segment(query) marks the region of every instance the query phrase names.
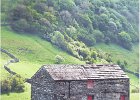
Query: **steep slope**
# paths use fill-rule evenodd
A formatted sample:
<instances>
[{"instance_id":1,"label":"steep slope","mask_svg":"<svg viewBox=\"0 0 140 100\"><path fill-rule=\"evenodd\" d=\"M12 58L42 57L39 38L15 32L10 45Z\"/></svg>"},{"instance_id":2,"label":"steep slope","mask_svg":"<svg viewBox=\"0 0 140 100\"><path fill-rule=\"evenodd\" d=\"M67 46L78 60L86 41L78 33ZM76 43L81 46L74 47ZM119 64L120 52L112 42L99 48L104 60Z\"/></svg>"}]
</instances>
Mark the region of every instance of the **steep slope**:
<instances>
[{"instance_id":1,"label":"steep slope","mask_svg":"<svg viewBox=\"0 0 140 100\"><path fill-rule=\"evenodd\" d=\"M63 51L59 49L55 46L52 45L48 42L43 40L36 36L28 35L24 35L18 34L10 30L10 28L6 27L2 27L1 33L1 42L2 42L1 46L2 48L7 50L11 53L15 55L19 60L20 58L20 62L11 66L12 69L18 72L21 72L23 76L26 76L27 72L28 73L31 75L27 75L27 78L28 77L32 75L41 65L45 64L49 64L56 63L55 60L55 56L58 55L62 56L63 57L65 61L62 63L76 63L78 64L85 63L69 55ZM7 61L7 59L11 59L6 56L6 55L2 53L2 59L3 61ZM36 64L38 65L33 65ZM20 70L23 69L25 70ZM28 72L29 71L31 72Z\"/></svg>"},{"instance_id":2,"label":"steep slope","mask_svg":"<svg viewBox=\"0 0 140 100\"><path fill-rule=\"evenodd\" d=\"M36 36L28 35L24 35L18 34L14 32L8 27L2 27L1 34L1 47L7 50L21 60L20 61L19 63L12 64L9 66L11 70L12 70L21 75L25 78L29 78L44 64L50 64L55 63L55 56L58 55L62 56L62 57L66 60L62 63L83 64L85 63L69 55L63 51L54 46L48 42L43 40ZM30 86L29 84L25 84L26 86L25 92L21 93L10 93L10 95L2 95L2 100L30 100ZM0 64L1 66L1 72L0 70L1 80L2 80L6 78L7 79L9 78L9 74L3 67L3 66L7 61L11 59L6 54L2 53L1 57L2 56Z\"/></svg>"}]
</instances>

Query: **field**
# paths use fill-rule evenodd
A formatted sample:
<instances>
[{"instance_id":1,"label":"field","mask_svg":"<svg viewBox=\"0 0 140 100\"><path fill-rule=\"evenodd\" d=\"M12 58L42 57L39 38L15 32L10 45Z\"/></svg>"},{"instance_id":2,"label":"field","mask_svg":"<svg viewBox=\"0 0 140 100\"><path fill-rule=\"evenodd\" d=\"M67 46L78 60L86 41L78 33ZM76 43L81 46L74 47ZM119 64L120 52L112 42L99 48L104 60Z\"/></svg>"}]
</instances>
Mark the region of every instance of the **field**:
<instances>
[{"instance_id":1,"label":"field","mask_svg":"<svg viewBox=\"0 0 140 100\"><path fill-rule=\"evenodd\" d=\"M11 64L9 67L14 71L26 78L30 78L42 65L47 64L51 64L55 63L55 56L58 55L62 56L65 60L64 63L73 64L83 64L85 63L71 56L65 52L52 45L48 42L39 38L39 37L27 34L25 35L18 33L13 32L9 27L2 27L1 33L1 40L2 42L1 47L7 50L21 60L20 61L19 63ZM138 44L135 44L132 51L128 51L116 45L110 44L109 46L104 44L99 44L94 47L94 48L104 50L102 51L108 52L112 54L113 60L117 60L117 58L122 59L124 59L129 62L128 70L129 69L133 71L137 71L138 67ZM4 100L30 100L30 95L31 93L30 84L24 84L26 85L25 92L21 93L15 93L5 94L1 96L1 99ZM1 76L1 80L7 78L8 74L9 75L4 69L2 66L10 59L8 56L2 53L2 56L0 64L1 66L1 70L0 72ZM131 88L130 93L132 89L135 88L133 85L138 86L138 78L133 75L129 74L128 75L130 78L131 84L130 86ZM131 93L131 100L138 100L139 96L138 93L134 94L135 93Z\"/></svg>"}]
</instances>

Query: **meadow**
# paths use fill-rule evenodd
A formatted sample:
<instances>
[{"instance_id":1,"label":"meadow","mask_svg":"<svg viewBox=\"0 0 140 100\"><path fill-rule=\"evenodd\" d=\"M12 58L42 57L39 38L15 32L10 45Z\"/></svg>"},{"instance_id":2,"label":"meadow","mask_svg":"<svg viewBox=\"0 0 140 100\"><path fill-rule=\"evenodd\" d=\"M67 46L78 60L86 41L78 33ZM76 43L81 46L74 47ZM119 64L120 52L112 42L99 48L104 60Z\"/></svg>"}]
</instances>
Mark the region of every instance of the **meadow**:
<instances>
[{"instance_id":1,"label":"meadow","mask_svg":"<svg viewBox=\"0 0 140 100\"><path fill-rule=\"evenodd\" d=\"M23 77L26 78L30 78L42 65L47 64L54 64L55 62L55 56L58 55L62 56L65 60L63 63L68 64L85 64L85 63L74 57L73 57L50 43L46 41L35 35L30 35L18 33L18 34L14 32L8 27L2 27L1 32L1 46L2 48L7 50L21 60L19 61L21 62L12 64L9 67L14 71L19 74ZM133 70L131 71L136 71L138 67L138 44L135 44L132 51L129 51L122 48L113 44L107 45L103 44L99 44L94 47L94 48L104 50L102 51L108 52L112 54L113 60L117 60L117 58L128 61L129 63L128 69ZM2 100L30 100L31 91L31 87L30 84L26 83L25 84L25 92L21 93L17 93L3 94L1 97ZM11 76L9 77L9 73L7 73L3 67L3 66L10 58L6 55L2 53L1 56L1 63L0 61L1 69L0 73L1 75L1 80L4 80L2 79L13 77ZM131 74L127 73L130 78L130 81L132 85L130 85L130 91L136 87L132 86L133 85L134 85L138 87L139 82L137 77ZM139 96L139 94L137 93L131 93L130 96L131 99L129 100L138 100Z\"/></svg>"}]
</instances>

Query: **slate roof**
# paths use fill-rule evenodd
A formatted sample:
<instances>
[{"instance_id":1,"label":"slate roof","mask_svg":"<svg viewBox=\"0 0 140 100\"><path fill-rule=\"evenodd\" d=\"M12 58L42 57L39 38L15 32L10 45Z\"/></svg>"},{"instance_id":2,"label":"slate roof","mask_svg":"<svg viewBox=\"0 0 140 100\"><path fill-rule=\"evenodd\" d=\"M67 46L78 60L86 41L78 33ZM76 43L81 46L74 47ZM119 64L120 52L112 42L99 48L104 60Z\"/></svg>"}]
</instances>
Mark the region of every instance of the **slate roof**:
<instances>
[{"instance_id":1,"label":"slate roof","mask_svg":"<svg viewBox=\"0 0 140 100\"><path fill-rule=\"evenodd\" d=\"M51 65L44 65L43 68L44 69L49 73L54 80L79 80L96 79L116 79L125 78L129 78L124 72L118 65L97 65L93 64L79 65L63 64L53 64Z\"/></svg>"}]
</instances>

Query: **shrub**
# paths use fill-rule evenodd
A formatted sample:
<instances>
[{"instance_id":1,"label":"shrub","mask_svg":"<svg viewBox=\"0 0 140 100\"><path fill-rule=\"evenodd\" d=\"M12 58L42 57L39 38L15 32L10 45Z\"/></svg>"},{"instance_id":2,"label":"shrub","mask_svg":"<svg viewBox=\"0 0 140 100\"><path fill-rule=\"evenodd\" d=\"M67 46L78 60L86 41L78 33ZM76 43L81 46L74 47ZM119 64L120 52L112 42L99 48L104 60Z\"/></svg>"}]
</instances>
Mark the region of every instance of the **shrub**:
<instances>
[{"instance_id":1,"label":"shrub","mask_svg":"<svg viewBox=\"0 0 140 100\"><path fill-rule=\"evenodd\" d=\"M137 88L133 89L132 89L131 93L139 93L139 89Z\"/></svg>"},{"instance_id":2,"label":"shrub","mask_svg":"<svg viewBox=\"0 0 140 100\"><path fill-rule=\"evenodd\" d=\"M117 60L117 64L120 65L121 65L121 61L119 60Z\"/></svg>"},{"instance_id":3,"label":"shrub","mask_svg":"<svg viewBox=\"0 0 140 100\"><path fill-rule=\"evenodd\" d=\"M67 34L74 39L78 38L77 37L77 29L75 27L71 26L69 26L66 30Z\"/></svg>"},{"instance_id":4,"label":"shrub","mask_svg":"<svg viewBox=\"0 0 140 100\"><path fill-rule=\"evenodd\" d=\"M85 60L87 58L90 52L88 49L82 49L78 51L79 55L81 55Z\"/></svg>"},{"instance_id":5,"label":"shrub","mask_svg":"<svg viewBox=\"0 0 140 100\"><path fill-rule=\"evenodd\" d=\"M105 43L108 44L110 43L110 38L109 37L105 37Z\"/></svg>"},{"instance_id":6,"label":"shrub","mask_svg":"<svg viewBox=\"0 0 140 100\"><path fill-rule=\"evenodd\" d=\"M1 80L1 92L2 94L6 93L15 92L24 92L24 86L25 88L24 84L24 80L21 76L17 75L13 76L12 78L3 80L2 82Z\"/></svg>"},{"instance_id":7,"label":"shrub","mask_svg":"<svg viewBox=\"0 0 140 100\"><path fill-rule=\"evenodd\" d=\"M9 93L11 91L11 87L10 80L3 80L1 83L1 91L2 95L4 93Z\"/></svg>"},{"instance_id":8,"label":"shrub","mask_svg":"<svg viewBox=\"0 0 140 100\"><path fill-rule=\"evenodd\" d=\"M95 37L97 43L98 42L102 42L104 37L104 35L101 31L97 30L94 30L93 33Z\"/></svg>"},{"instance_id":9,"label":"shrub","mask_svg":"<svg viewBox=\"0 0 140 100\"><path fill-rule=\"evenodd\" d=\"M35 10L40 13L44 13L46 9L47 8L45 3L37 3L34 7Z\"/></svg>"},{"instance_id":10,"label":"shrub","mask_svg":"<svg viewBox=\"0 0 140 100\"><path fill-rule=\"evenodd\" d=\"M78 39L86 44L86 45L91 46L95 45L96 43L96 39L90 34L91 35L79 34L78 37Z\"/></svg>"},{"instance_id":11,"label":"shrub","mask_svg":"<svg viewBox=\"0 0 140 100\"><path fill-rule=\"evenodd\" d=\"M20 32L24 32L28 31L29 26L30 26L26 20L25 19L22 19L18 20L12 23L14 24L11 26L13 30Z\"/></svg>"},{"instance_id":12,"label":"shrub","mask_svg":"<svg viewBox=\"0 0 140 100\"><path fill-rule=\"evenodd\" d=\"M70 12L66 10L64 10L60 12L60 15L62 20L65 24L66 25L72 24L73 21L72 16Z\"/></svg>"},{"instance_id":13,"label":"shrub","mask_svg":"<svg viewBox=\"0 0 140 100\"><path fill-rule=\"evenodd\" d=\"M64 62L65 61L64 58L59 55L56 55L55 59L55 63L58 64L60 64Z\"/></svg>"},{"instance_id":14,"label":"shrub","mask_svg":"<svg viewBox=\"0 0 140 100\"><path fill-rule=\"evenodd\" d=\"M24 84L24 80L20 77L22 76L14 76L11 81L11 91L16 92L23 92L24 90L24 86L25 88Z\"/></svg>"},{"instance_id":15,"label":"shrub","mask_svg":"<svg viewBox=\"0 0 140 100\"><path fill-rule=\"evenodd\" d=\"M97 57L97 52L96 51L92 51L91 53L91 57L95 59L96 61Z\"/></svg>"},{"instance_id":16,"label":"shrub","mask_svg":"<svg viewBox=\"0 0 140 100\"><path fill-rule=\"evenodd\" d=\"M128 33L124 32L122 32L118 34L119 40L119 44L125 48L129 50L133 49L132 48L132 41L131 43L132 40Z\"/></svg>"},{"instance_id":17,"label":"shrub","mask_svg":"<svg viewBox=\"0 0 140 100\"><path fill-rule=\"evenodd\" d=\"M13 9L10 13L10 20L12 21L16 21L20 19L25 19L29 21L33 20L32 19L32 15L31 14L25 5L19 5Z\"/></svg>"},{"instance_id":18,"label":"shrub","mask_svg":"<svg viewBox=\"0 0 140 100\"><path fill-rule=\"evenodd\" d=\"M67 47L66 49L67 45L67 44L64 38L64 35L59 32L60 31L55 31L53 34L52 39L51 37L51 42L64 50L67 50Z\"/></svg>"},{"instance_id":19,"label":"shrub","mask_svg":"<svg viewBox=\"0 0 140 100\"><path fill-rule=\"evenodd\" d=\"M75 6L75 2L72 0L59 0L59 3L61 10L73 10L71 9Z\"/></svg>"}]
</instances>

